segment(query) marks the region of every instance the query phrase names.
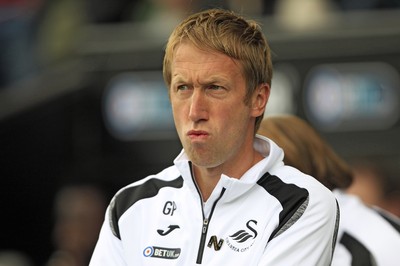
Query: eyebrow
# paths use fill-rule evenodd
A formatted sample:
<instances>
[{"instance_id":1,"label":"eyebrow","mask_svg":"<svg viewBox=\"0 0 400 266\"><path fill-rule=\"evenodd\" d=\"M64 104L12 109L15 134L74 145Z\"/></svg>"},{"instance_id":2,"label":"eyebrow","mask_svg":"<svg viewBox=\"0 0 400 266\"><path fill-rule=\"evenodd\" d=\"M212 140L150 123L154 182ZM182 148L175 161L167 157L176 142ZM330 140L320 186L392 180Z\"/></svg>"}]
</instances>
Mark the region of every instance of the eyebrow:
<instances>
[{"instance_id":1,"label":"eyebrow","mask_svg":"<svg viewBox=\"0 0 400 266\"><path fill-rule=\"evenodd\" d=\"M185 78L178 74L174 75L173 74L171 81L171 83L187 83L187 79L185 79Z\"/></svg>"},{"instance_id":2,"label":"eyebrow","mask_svg":"<svg viewBox=\"0 0 400 266\"><path fill-rule=\"evenodd\" d=\"M218 76L212 76L208 77L203 81L198 84L203 85L208 85L210 84L221 83L227 84L231 83L226 78ZM189 81L185 78L178 74L174 76L173 76L171 80L171 83L188 83Z\"/></svg>"}]
</instances>

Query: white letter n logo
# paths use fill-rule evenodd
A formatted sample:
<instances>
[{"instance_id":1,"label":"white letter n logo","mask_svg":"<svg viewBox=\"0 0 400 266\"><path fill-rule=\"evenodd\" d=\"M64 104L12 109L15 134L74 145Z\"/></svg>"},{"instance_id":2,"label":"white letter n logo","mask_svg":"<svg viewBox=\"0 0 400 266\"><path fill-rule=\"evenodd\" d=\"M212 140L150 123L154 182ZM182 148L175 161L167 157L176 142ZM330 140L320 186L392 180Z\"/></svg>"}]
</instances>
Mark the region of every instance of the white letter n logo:
<instances>
[{"instance_id":1,"label":"white letter n logo","mask_svg":"<svg viewBox=\"0 0 400 266\"><path fill-rule=\"evenodd\" d=\"M220 239L218 243L218 241L217 236L214 235L213 237L212 235L209 241L207 246L208 246L210 249L213 244L216 251L220 250L224 241L223 239Z\"/></svg>"}]
</instances>

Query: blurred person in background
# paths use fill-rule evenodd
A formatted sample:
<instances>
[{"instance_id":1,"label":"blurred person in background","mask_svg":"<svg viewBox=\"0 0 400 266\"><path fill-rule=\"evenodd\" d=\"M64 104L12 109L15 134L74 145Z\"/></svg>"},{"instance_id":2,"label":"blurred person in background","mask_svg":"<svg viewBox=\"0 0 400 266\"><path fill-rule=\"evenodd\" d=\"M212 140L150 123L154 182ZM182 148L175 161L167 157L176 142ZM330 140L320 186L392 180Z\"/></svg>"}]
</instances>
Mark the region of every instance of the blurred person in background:
<instances>
[{"instance_id":1,"label":"blurred person in background","mask_svg":"<svg viewBox=\"0 0 400 266\"><path fill-rule=\"evenodd\" d=\"M115 195L108 208L101 232L90 265L288 265L330 265L337 231L338 206L331 192L316 180L291 167L283 166L283 150L266 138L254 136L262 119L269 96L272 73L272 65L270 49L260 26L253 20L247 20L233 12L220 9L212 9L193 14L179 24L171 34L165 50L163 73L167 86L176 128L183 148L170 167L124 187Z\"/></svg>"},{"instance_id":2,"label":"blurred person in background","mask_svg":"<svg viewBox=\"0 0 400 266\"><path fill-rule=\"evenodd\" d=\"M45 266L87 266L97 240L104 217L104 212L107 205L107 200L105 194L101 188L91 184L70 184L61 188L56 196L54 204L55 223L53 231L54 252Z\"/></svg>"},{"instance_id":3,"label":"blurred person in background","mask_svg":"<svg viewBox=\"0 0 400 266\"><path fill-rule=\"evenodd\" d=\"M333 259L332 265L343 266L370 265L393 266L398 265L400 258L400 232L397 225L390 223L375 210L364 204L357 196L344 192L351 184L353 177L352 169L333 149L312 126L300 118L292 115L277 115L264 118L259 129L258 133L271 139L283 148L285 155L284 160L285 164L295 167L312 176L334 192L341 208L338 240Z\"/></svg>"},{"instance_id":4,"label":"blurred person in background","mask_svg":"<svg viewBox=\"0 0 400 266\"><path fill-rule=\"evenodd\" d=\"M393 156L389 158L384 158L377 156L363 156L365 157L352 158L351 163L354 173L354 180L351 186L347 190L349 193L357 195L368 205L376 209L389 218L400 219L400 158Z\"/></svg>"}]
</instances>

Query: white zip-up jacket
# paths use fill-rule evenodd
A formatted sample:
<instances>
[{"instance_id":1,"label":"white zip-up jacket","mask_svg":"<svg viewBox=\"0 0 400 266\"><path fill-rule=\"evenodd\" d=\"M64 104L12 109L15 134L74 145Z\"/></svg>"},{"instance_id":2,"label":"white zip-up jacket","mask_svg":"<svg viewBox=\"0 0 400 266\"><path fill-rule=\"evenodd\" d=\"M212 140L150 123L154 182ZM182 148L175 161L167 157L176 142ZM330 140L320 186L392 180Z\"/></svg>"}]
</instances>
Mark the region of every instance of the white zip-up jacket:
<instances>
[{"instance_id":1,"label":"white zip-up jacket","mask_svg":"<svg viewBox=\"0 0 400 266\"><path fill-rule=\"evenodd\" d=\"M336 201L332 193L312 177L304 174L294 168L283 165L283 150L269 139L257 135L254 147L266 157L250 169L239 179L223 175L207 201L203 202L191 172L191 164L184 151L174 160L174 165L157 174L131 184L120 190L111 201L106 213L106 218L90 263L91 266L104 265L108 266L117 265L219 265L265 265L278 266L303 265L307 266L330 265L336 237L339 215Z\"/></svg>"}]
</instances>

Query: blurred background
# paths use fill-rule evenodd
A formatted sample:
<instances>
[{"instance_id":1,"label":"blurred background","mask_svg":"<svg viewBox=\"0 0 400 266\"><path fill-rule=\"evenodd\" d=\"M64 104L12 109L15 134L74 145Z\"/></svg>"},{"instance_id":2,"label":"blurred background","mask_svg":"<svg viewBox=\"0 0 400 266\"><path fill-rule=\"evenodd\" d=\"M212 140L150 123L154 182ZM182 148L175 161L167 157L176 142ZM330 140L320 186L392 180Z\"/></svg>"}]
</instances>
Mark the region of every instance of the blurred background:
<instances>
[{"instance_id":1,"label":"blurred background","mask_svg":"<svg viewBox=\"0 0 400 266\"><path fill-rule=\"evenodd\" d=\"M271 46L275 69L272 85L272 92L266 115L281 113L295 114L309 121L358 172L351 191L359 195L369 204L378 206L400 217L400 0L392 0L197 0L0 0L0 197L1 207L0 265L28 266L39 265L86 265L97 236L107 203L119 188L171 165L181 148L174 127L169 103L161 72L164 45L173 27L189 13L210 7L230 8L260 22Z\"/></svg>"}]
</instances>

